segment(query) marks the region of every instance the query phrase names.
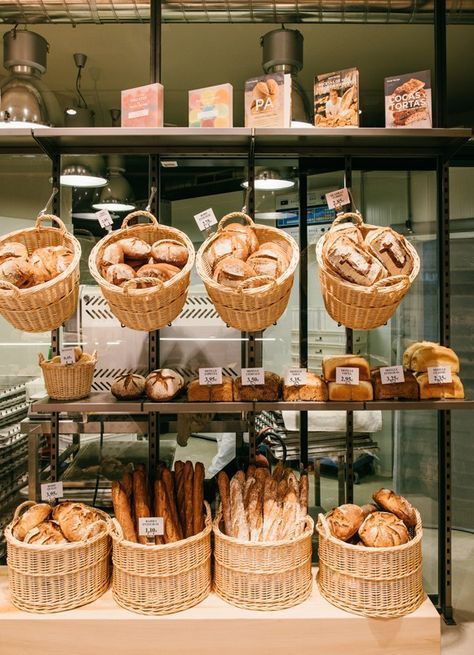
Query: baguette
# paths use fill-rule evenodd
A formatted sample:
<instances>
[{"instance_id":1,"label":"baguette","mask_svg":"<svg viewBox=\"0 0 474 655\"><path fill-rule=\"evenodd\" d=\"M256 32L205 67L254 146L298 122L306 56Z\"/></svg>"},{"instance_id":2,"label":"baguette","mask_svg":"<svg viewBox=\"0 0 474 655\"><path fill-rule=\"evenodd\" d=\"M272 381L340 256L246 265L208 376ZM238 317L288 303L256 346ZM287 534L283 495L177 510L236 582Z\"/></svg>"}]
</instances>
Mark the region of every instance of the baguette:
<instances>
[{"instance_id":1,"label":"baguette","mask_svg":"<svg viewBox=\"0 0 474 655\"><path fill-rule=\"evenodd\" d=\"M263 518L262 541L270 541L275 540L278 533L281 516L281 511L277 501L277 489L278 485L277 481L272 478L266 478L264 489Z\"/></svg>"},{"instance_id":2,"label":"baguette","mask_svg":"<svg viewBox=\"0 0 474 655\"><path fill-rule=\"evenodd\" d=\"M263 512L263 486L261 481L256 481L251 489L248 506L246 510L250 536L250 541L255 542L260 541L262 534Z\"/></svg>"},{"instance_id":3,"label":"baguette","mask_svg":"<svg viewBox=\"0 0 474 655\"><path fill-rule=\"evenodd\" d=\"M185 515L185 527L184 534L185 538L193 536L193 482L194 476L193 465L191 461L186 461L184 468L184 493Z\"/></svg>"},{"instance_id":4,"label":"baguette","mask_svg":"<svg viewBox=\"0 0 474 655\"><path fill-rule=\"evenodd\" d=\"M246 480L248 480L250 478L255 478L256 470L256 466L253 464L252 464L248 466L246 473Z\"/></svg>"},{"instance_id":5,"label":"baguette","mask_svg":"<svg viewBox=\"0 0 474 655\"><path fill-rule=\"evenodd\" d=\"M249 541L249 530L244 507L242 486L240 480L234 476L230 483L230 496L232 525L232 536L240 540Z\"/></svg>"},{"instance_id":6,"label":"baguette","mask_svg":"<svg viewBox=\"0 0 474 655\"><path fill-rule=\"evenodd\" d=\"M264 467L258 467L255 473L255 477L258 482L259 480L264 484L266 479L270 476L270 472L268 468Z\"/></svg>"},{"instance_id":7,"label":"baguette","mask_svg":"<svg viewBox=\"0 0 474 655\"><path fill-rule=\"evenodd\" d=\"M172 474L166 467L162 472L162 481L165 487L168 506L168 510L172 520L174 530L179 540L183 539L183 534L179 519L178 513L175 500L173 479Z\"/></svg>"},{"instance_id":8,"label":"baguette","mask_svg":"<svg viewBox=\"0 0 474 655\"><path fill-rule=\"evenodd\" d=\"M165 518L164 514L165 512L164 505L165 507L166 498L164 492L164 486L162 482L157 478L154 484L154 510L155 516L163 518L163 522L165 523ZM160 545L165 543L164 535L155 535L155 545Z\"/></svg>"},{"instance_id":9,"label":"baguette","mask_svg":"<svg viewBox=\"0 0 474 655\"><path fill-rule=\"evenodd\" d=\"M120 483L127 496L128 499L130 499L132 495L133 489L133 483L132 474L129 472L125 472L122 477Z\"/></svg>"},{"instance_id":10,"label":"baguette","mask_svg":"<svg viewBox=\"0 0 474 655\"><path fill-rule=\"evenodd\" d=\"M288 488L292 488L294 491L297 499L299 502L299 484L294 472L291 468L287 468L285 471L284 479L286 479L288 486Z\"/></svg>"},{"instance_id":11,"label":"baguette","mask_svg":"<svg viewBox=\"0 0 474 655\"><path fill-rule=\"evenodd\" d=\"M289 486L283 501L282 515L278 537L280 540L293 538L295 536L298 510L298 501L294 489Z\"/></svg>"},{"instance_id":12,"label":"baguette","mask_svg":"<svg viewBox=\"0 0 474 655\"><path fill-rule=\"evenodd\" d=\"M176 493L177 507L182 533L184 536L186 525L185 505L184 482L184 462L180 461L175 461L175 485Z\"/></svg>"},{"instance_id":13,"label":"baguette","mask_svg":"<svg viewBox=\"0 0 474 655\"><path fill-rule=\"evenodd\" d=\"M204 500L204 494L203 489L205 473L204 466L200 461L195 464L193 487L193 531L195 535L200 533L204 528L203 504Z\"/></svg>"},{"instance_id":14,"label":"baguette","mask_svg":"<svg viewBox=\"0 0 474 655\"><path fill-rule=\"evenodd\" d=\"M279 503L283 503L285 497L288 490L288 484L286 479L282 479L278 484L277 491L277 500Z\"/></svg>"},{"instance_id":15,"label":"baguette","mask_svg":"<svg viewBox=\"0 0 474 655\"><path fill-rule=\"evenodd\" d=\"M233 477L233 479L235 479L238 481L242 488L242 492L245 484L245 482L246 480L244 471L240 470L238 471L237 471Z\"/></svg>"},{"instance_id":16,"label":"baguette","mask_svg":"<svg viewBox=\"0 0 474 655\"><path fill-rule=\"evenodd\" d=\"M230 495L230 483L229 478L225 472L221 471L218 475L217 480L221 502L222 512L224 524L224 531L227 536L232 536L232 523L231 518Z\"/></svg>"},{"instance_id":17,"label":"baguette","mask_svg":"<svg viewBox=\"0 0 474 655\"><path fill-rule=\"evenodd\" d=\"M252 489L256 482L255 478L251 477L246 480L243 493L244 504L244 508L247 510L250 500L250 496Z\"/></svg>"},{"instance_id":18,"label":"baguette","mask_svg":"<svg viewBox=\"0 0 474 655\"><path fill-rule=\"evenodd\" d=\"M180 540L179 532L171 511L170 499L169 499L166 486L163 480L157 480L155 483L155 504L157 515L163 517L164 527L164 543L172 543Z\"/></svg>"},{"instance_id":19,"label":"baguette","mask_svg":"<svg viewBox=\"0 0 474 655\"><path fill-rule=\"evenodd\" d=\"M146 536L139 534L139 518L146 518L150 517L150 511L148 501L148 496L145 473L143 470L135 470L132 477L133 491L134 517L135 516L136 529L138 537L138 542L142 544L147 544L148 540Z\"/></svg>"},{"instance_id":20,"label":"baguette","mask_svg":"<svg viewBox=\"0 0 474 655\"><path fill-rule=\"evenodd\" d=\"M309 481L308 476L306 472L301 474L299 482L299 496L300 514L303 518L308 514L309 497Z\"/></svg>"},{"instance_id":21,"label":"baguette","mask_svg":"<svg viewBox=\"0 0 474 655\"><path fill-rule=\"evenodd\" d=\"M273 475L272 476L277 482L278 483L280 482L284 475L284 470L285 470L282 462L280 460L275 467L273 471Z\"/></svg>"},{"instance_id":22,"label":"baguette","mask_svg":"<svg viewBox=\"0 0 474 655\"><path fill-rule=\"evenodd\" d=\"M125 540L137 543L137 536L132 516L130 503L124 490L118 481L114 481L112 484L112 499L115 516L121 527L124 535Z\"/></svg>"}]
</instances>

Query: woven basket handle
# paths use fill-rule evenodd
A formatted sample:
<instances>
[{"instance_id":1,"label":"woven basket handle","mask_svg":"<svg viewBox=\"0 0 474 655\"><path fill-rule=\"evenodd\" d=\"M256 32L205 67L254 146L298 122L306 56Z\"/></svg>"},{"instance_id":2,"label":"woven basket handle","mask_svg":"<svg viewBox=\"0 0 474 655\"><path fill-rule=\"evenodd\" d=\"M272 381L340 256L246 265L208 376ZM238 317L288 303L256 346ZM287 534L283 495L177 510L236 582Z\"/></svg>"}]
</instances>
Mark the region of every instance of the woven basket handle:
<instances>
[{"instance_id":1,"label":"woven basket handle","mask_svg":"<svg viewBox=\"0 0 474 655\"><path fill-rule=\"evenodd\" d=\"M122 223L121 229L128 229L128 223L133 219L142 216L146 217L154 226L158 227L159 224L155 216L149 212L145 210L137 210L127 215L124 219Z\"/></svg>"},{"instance_id":2,"label":"woven basket handle","mask_svg":"<svg viewBox=\"0 0 474 655\"><path fill-rule=\"evenodd\" d=\"M246 214L242 212L232 212L224 216L219 222L218 227L218 231L224 229L226 223L232 219L238 218L243 219L246 224L251 227L255 225L255 224L251 217Z\"/></svg>"},{"instance_id":3,"label":"woven basket handle","mask_svg":"<svg viewBox=\"0 0 474 655\"><path fill-rule=\"evenodd\" d=\"M358 213L351 212L347 212L336 216L331 226L335 226L349 219L356 225L362 225L364 222L362 216Z\"/></svg>"},{"instance_id":4,"label":"woven basket handle","mask_svg":"<svg viewBox=\"0 0 474 655\"><path fill-rule=\"evenodd\" d=\"M134 278L125 282L121 287L124 291L125 295L129 294L130 289L137 288L137 284L144 283L153 287L158 287L161 289L163 286L163 282L159 278L145 277L140 278Z\"/></svg>"},{"instance_id":5,"label":"woven basket handle","mask_svg":"<svg viewBox=\"0 0 474 655\"><path fill-rule=\"evenodd\" d=\"M383 278L379 280L372 285L372 289L377 289L381 288L394 286L400 283L402 287L410 287L410 280L409 276L400 274L386 278Z\"/></svg>"},{"instance_id":6,"label":"woven basket handle","mask_svg":"<svg viewBox=\"0 0 474 655\"><path fill-rule=\"evenodd\" d=\"M15 298L18 297L19 293L19 289L14 285L6 280L0 280L0 289L4 289L5 290L10 291Z\"/></svg>"},{"instance_id":7,"label":"woven basket handle","mask_svg":"<svg viewBox=\"0 0 474 655\"><path fill-rule=\"evenodd\" d=\"M44 353L39 353L38 356L38 362L40 366L46 361L46 359L43 354Z\"/></svg>"},{"instance_id":8,"label":"woven basket handle","mask_svg":"<svg viewBox=\"0 0 474 655\"><path fill-rule=\"evenodd\" d=\"M58 217L52 214L45 214L37 217L35 223L35 229L41 229L41 225L44 220L51 220L52 224L56 223L61 233L66 233L67 231L66 227L62 220Z\"/></svg>"},{"instance_id":9,"label":"woven basket handle","mask_svg":"<svg viewBox=\"0 0 474 655\"><path fill-rule=\"evenodd\" d=\"M265 281L269 284L273 286L276 284L276 280L273 277L265 275L255 276L243 281L237 286L236 290L241 293L245 289L247 288L250 282L254 282L257 280ZM261 285L262 287L266 285ZM260 286L257 288L261 288Z\"/></svg>"},{"instance_id":10,"label":"woven basket handle","mask_svg":"<svg viewBox=\"0 0 474 655\"><path fill-rule=\"evenodd\" d=\"M325 515L321 513L318 516L318 522L322 528L323 531L326 538L330 538L331 534L329 527L329 525Z\"/></svg>"},{"instance_id":11,"label":"woven basket handle","mask_svg":"<svg viewBox=\"0 0 474 655\"><path fill-rule=\"evenodd\" d=\"M17 507L14 513L13 517L13 521L14 521L18 520L22 513L28 508L33 506L37 504L35 501L30 500L26 500Z\"/></svg>"}]
</instances>

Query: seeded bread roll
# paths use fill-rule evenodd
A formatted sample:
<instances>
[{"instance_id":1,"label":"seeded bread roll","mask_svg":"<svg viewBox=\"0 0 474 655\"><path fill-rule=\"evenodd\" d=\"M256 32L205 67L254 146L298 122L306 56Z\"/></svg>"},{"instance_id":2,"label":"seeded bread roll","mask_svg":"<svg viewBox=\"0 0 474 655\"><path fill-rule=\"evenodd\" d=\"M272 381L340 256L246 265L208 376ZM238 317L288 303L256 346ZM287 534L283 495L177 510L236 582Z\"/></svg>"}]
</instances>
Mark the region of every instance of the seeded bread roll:
<instances>
[{"instance_id":1,"label":"seeded bread roll","mask_svg":"<svg viewBox=\"0 0 474 655\"><path fill-rule=\"evenodd\" d=\"M383 488L373 493L372 497L375 502L384 510L392 513L403 521L407 526L412 527L416 526L417 519L415 509L407 499L391 490Z\"/></svg>"},{"instance_id":2,"label":"seeded bread roll","mask_svg":"<svg viewBox=\"0 0 474 655\"><path fill-rule=\"evenodd\" d=\"M328 401L328 390L326 382L321 377L307 371L305 385L295 386L283 384L283 391L282 393L284 401Z\"/></svg>"},{"instance_id":3,"label":"seeded bread roll","mask_svg":"<svg viewBox=\"0 0 474 655\"><path fill-rule=\"evenodd\" d=\"M274 373L265 371L264 376L264 385L242 385L241 377L236 378L234 382L234 400L247 402L258 401L277 401L280 395L281 383L281 378Z\"/></svg>"},{"instance_id":4,"label":"seeded bread roll","mask_svg":"<svg viewBox=\"0 0 474 655\"><path fill-rule=\"evenodd\" d=\"M336 368L340 367L351 368L357 368L359 371L359 381L370 381L371 377L368 362L363 358L359 356L351 354L345 355L337 355L323 358L322 364L323 374L323 378L330 383L336 381Z\"/></svg>"},{"instance_id":5,"label":"seeded bread roll","mask_svg":"<svg viewBox=\"0 0 474 655\"><path fill-rule=\"evenodd\" d=\"M162 263L169 264L181 269L186 265L188 258L187 248L181 242L171 239L163 239L154 243L151 250L151 254L156 263Z\"/></svg>"},{"instance_id":6,"label":"seeded bread roll","mask_svg":"<svg viewBox=\"0 0 474 655\"><path fill-rule=\"evenodd\" d=\"M359 529L359 535L365 546L372 547L391 547L401 545L407 543L410 539L408 531L403 521L391 513L385 512L376 512L369 514Z\"/></svg>"}]
</instances>

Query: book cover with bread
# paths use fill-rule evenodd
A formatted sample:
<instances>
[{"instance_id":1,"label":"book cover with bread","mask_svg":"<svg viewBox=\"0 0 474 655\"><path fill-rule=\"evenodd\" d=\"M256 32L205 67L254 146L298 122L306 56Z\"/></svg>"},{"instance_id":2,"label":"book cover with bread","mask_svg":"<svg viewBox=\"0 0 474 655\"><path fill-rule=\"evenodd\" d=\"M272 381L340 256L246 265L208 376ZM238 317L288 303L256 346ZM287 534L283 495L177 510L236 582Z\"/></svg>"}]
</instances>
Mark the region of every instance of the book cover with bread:
<instances>
[{"instance_id":1,"label":"book cover with bread","mask_svg":"<svg viewBox=\"0 0 474 655\"><path fill-rule=\"evenodd\" d=\"M384 79L385 103L385 124L387 128L432 128L432 120L431 73L429 69L419 72L389 77Z\"/></svg>"},{"instance_id":2,"label":"book cover with bread","mask_svg":"<svg viewBox=\"0 0 474 655\"><path fill-rule=\"evenodd\" d=\"M163 94L164 89L162 85L158 83L154 83L140 87L121 91L121 127L163 127L163 105L164 101Z\"/></svg>"},{"instance_id":3,"label":"book cover with bread","mask_svg":"<svg viewBox=\"0 0 474 655\"><path fill-rule=\"evenodd\" d=\"M191 90L188 93L189 127L233 128L233 88L231 84L227 83L199 89Z\"/></svg>"},{"instance_id":4,"label":"book cover with bread","mask_svg":"<svg viewBox=\"0 0 474 655\"><path fill-rule=\"evenodd\" d=\"M249 79L245 84L245 127L260 127L289 128L291 124L291 75L282 73L276 73Z\"/></svg>"},{"instance_id":5,"label":"book cover with bread","mask_svg":"<svg viewBox=\"0 0 474 655\"><path fill-rule=\"evenodd\" d=\"M320 128L349 127L359 127L359 72L357 68L348 68L340 71L319 75L315 78L314 91L314 108L315 126Z\"/></svg>"}]
</instances>

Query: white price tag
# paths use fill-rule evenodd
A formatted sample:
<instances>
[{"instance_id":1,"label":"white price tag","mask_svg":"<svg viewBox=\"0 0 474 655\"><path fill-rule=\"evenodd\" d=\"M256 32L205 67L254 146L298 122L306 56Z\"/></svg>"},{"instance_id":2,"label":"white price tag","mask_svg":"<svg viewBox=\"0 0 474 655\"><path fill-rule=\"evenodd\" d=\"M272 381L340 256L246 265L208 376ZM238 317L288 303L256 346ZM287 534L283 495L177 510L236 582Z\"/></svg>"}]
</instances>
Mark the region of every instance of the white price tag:
<instances>
[{"instance_id":1,"label":"white price tag","mask_svg":"<svg viewBox=\"0 0 474 655\"><path fill-rule=\"evenodd\" d=\"M41 500L48 502L54 501L55 499L63 497L63 481L59 482L47 483L41 484Z\"/></svg>"},{"instance_id":2,"label":"white price tag","mask_svg":"<svg viewBox=\"0 0 474 655\"><path fill-rule=\"evenodd\" d=\"M146 518L139 518L139 523L138 527L139 531L139 536L143 536L151 538L157 536L164 535L164 521L163 517L148 517Z\"/></svg>"},{"instance_id":3,"label":"white price tag","mask_svg":"<svg viewBox=\"0 0 474 655\"><path fill-rule=\"evenodd\" d=\"M113 220L111 215L107 209L102 209L97 212L96 213L96 217L100 225L104 229L113 225Z\"/></svg>"},{"instance_id":4,"label":"white price tag","mask_svg":"<svg viewBox=\"0 0 474 655\"><path fill-rule=\"evenodd\" d=\"M359 369L350 367L336 367L336 382L341 384L358 385L359 383Z\"/></svg>"},{"instance_id":5,"label":"white price tag","mask_svg":"<svg viewBox=\"0 0 474 655\"><path fill-rule=\"evenodd\" d=\"M199 384L205 386L214 385L218 385L222 384L222 368L218 367L213 368L199 368Z\"/></svg>"},{"instance_id":6,"label":"white price tag","mask_svg":"<svg viewBox=\"0 0 474 655\"><path fill-rule=\"evenodd\" d=\"M241 376L242 386L249 386L264 385L264 368L242 368L241 372Z\"/></svg>"},{"instance_id":7,"label":"white price tag","mask_svg":"<svg viewBox=\"0 0 474 655\"><path fill-rule=\"evenodd\" d=\"M285 386L301 386L306 384L307 380L307 368L291 368L286 370L285 377Z\"/></svg>"},{"instance_id":8,"label":"white price tag","mask_svg":"<svg viewBox=\"0 0 474 655\"><path fill-rule=\"evenodd\" d=\"M381 380L382 384L390 384L401 383L405 382L405 378L403 368L404 367L400 365L396 365L398 366L382 367L380 369Z\"/></svg>"},{"instance_id":9,"label":"white price tag","mask_svg":"<svg viewBox=\"0 0 474 655\"><path fill-rule=\"evenodd\" d=\"M203 231L207 230L213 225L217 224L217 220L212 208L208 209L203 211L193 216L200 230Z\"/></svg>"},{"instance_id":10,"label":"white price tag","mask_svg":"<svg viewBox=\"0 0 474 655\"><path fill-rule=\"evenodd\" d=\"M329 209L336 209L340 208L345 205L349 205L351 202L347 188L344 188L325 194L327 204Z\"/></svg>"},{"instance_id":11,"label":"white price tag","mask_svg":"<svg viewBox=\"0 0 474 655\"><path fill-rule=\"evenodd\" d=\"M452 382L452 372L450 366L441 366L437 367L428 367L427 371L429 384L446 384Z\"/></svg>"},{"instance_id":12,"label":"white price tag","mask_svg":"<svg viewBox=\"0 0 474 655\"><path fill-rule=\"evenodd\" d=\"M61 360L61 364L64 365L70 365L75 363L75 353L74 348L62 348L60 354Z\"/></svg>"}]
</instances>

